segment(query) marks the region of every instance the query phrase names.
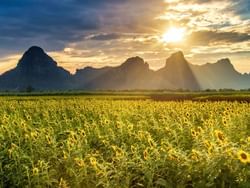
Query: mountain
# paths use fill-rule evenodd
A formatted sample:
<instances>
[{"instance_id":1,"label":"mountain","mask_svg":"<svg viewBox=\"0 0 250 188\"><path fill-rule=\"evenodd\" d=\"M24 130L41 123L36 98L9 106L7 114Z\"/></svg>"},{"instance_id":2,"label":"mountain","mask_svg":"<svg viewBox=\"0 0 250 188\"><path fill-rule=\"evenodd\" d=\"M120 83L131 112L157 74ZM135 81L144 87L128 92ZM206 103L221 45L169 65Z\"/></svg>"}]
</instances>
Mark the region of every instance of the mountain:
<instances>
[{"instance_id":1,"label":"mountain","mask_svg":"<svg viewBox=\"0 0 250 188\"><path fill-rule=\"evenodd\" d=\"M111 90L142 89L150 89L151 78L154 72L149 69L149 65L143 59L139 57L133 57L126 60L122 65L115 67L107 67L96 69L89 67L77 71L74 77L76 82L80 84L78 89L107 89Z\"/></svg>"},{"instance_id":2,"label":"mountain","mask_svg":"<svg viewBox=\"0 0 250 188\"><path fill-rule=\"evenodd\" d=\"M197 65L191 65L191 69L195 76L201 87L201 89L220 89L224 88L243 89L250 88L250 80L248 76L246 74L245 76L236 71L234 67L228 58L227 58L219 60L215 63L208 63L204 65L199 66Z\"/></svg>"},{"instance_id":3,"label":"mountain","mask_svg":"<svg viewBox=\"0 0 250 188\"><path fill-rule=\"evenodd\" d=\"M184 54L182 52L178 52L173 54L166 60L166 62L165 67L157 71L156 72L156 81L159 85L159 90L160 88L173 89L180 89L199 90L200 86L191 68L191 64L189 64L187 60L184 58Z\"/></svg>"},{"instance_id":4,"label":"mountain","mask_svg":"<svg viewBox=\"0 0 250 188\"><path fill-rule=\"evenodd\" d=\"M49 56L39 47L33 46L27 50L19 61L15 68L1 75L0 80L0 86L1 90L24 90L29 87L31 87L37 90L55 90L66 89L70 87L71 76L70 73L61 67L58 67L56 62Z\"/></svg>"},{"instance_id":5,"label":"mountain","mask_svg":"<svg viewBox=\"0 0 250 188\"><path fill-rule=\"evenodd\" d=\"M34 88L36 90L65 90L69 89L86 90L112 90L157 89L170 89L174 90L179 89L197 90L212 89L221 89L225 88L230 89L246 89L250 88L250 74L242 74L236 71L229 59L222 59L217 62L212 64L208 63L203 65L193 65L186 60L182 52L177 52L173 54L167 59L164 67L155 71L150 69L148 63L138 56L127 59L124 63L119 66L113 67L106 67L100 68L86 67L82 69L78 69L74 75L72 75L67 71L61 67L39 47L33 46L25 52L15 68L5 73L0 76L0 90L15 90L17 91L24 90L30 87Z\"/></svg>"},{"instance_id":6,"label":"mountain","mask_svg":"<svg viewBox=\"0 0 250 188\"><path fill-rule=\"evenodd\" d=\"M170 89L174 90L179 89L197 90L214 89L246 89L250 88L250 75L237 72L228 58L219 60L215 63L209 63L202 65L193 65L186 60L182 52L176 52L167 59L164 67L156 71L149 69L149 65L140 57L135 57L127 59L123 64L117 67L106 67L98 69L87 67L83 69L79 69L74 76L75 78L75 82L78 83L78 89L112 89L116 90L133 89Z\"/></svg>"}]
</instances>

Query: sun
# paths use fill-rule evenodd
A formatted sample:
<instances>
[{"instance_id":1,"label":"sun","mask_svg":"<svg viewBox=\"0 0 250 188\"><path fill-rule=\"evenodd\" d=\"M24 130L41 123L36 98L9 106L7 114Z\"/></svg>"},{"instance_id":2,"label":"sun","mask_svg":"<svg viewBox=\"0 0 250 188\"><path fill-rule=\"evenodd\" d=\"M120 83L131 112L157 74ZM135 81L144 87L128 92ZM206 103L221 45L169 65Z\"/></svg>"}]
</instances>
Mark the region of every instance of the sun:
<instances>
[{"instance_id":1,"label":"sun","mask_svg":"<svg viewBox=\"0 0 250 188\"><path fill-rule=\"evenodd\" d=\"M171 28L166 32L162 35L162 41L168 43L174 43L181 42L184 38L186 30L185 28L179 28L173 27Z\"/></svg>"}]
</instances>

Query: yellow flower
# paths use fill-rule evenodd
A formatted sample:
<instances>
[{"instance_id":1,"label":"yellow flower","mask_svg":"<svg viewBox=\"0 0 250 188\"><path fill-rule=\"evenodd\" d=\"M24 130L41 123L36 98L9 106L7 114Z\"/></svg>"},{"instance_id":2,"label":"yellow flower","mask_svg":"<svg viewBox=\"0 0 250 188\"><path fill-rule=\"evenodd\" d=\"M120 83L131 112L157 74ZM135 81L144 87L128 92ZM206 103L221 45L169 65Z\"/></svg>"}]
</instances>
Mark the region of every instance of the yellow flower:
<instances>
[{"instance_id":1,"label":"yellow flower","mask_svg":"<svg viewBox=\"0 0 250 188\"><path fill-rule=\"evenodd\" d=\"M187 118L184 118L184 123L188 123L188 122Z\"/></svg>"},{"instance_id":2,"label":"yellow flower","mask_svg":"<svg viewBox=\"0 0 250 188\"><path fill-rule=\"evenodd\" d=\"M170 160L174 160L178 161L178 156L176 154L172 153L169 154L169 158Z\"/></svg>"},{"instance_id":3,"label":"yellow flower","mask_svg":"<svg viewBox=\"0 0 250 188\"><path fill-rule=\"evenodd\" d=\"M206 140L205 139L204 144L206 148L210 148L211 146L211 145L210 141Z\"/></svg>"},{"instance_id":4,"label":"yellow flower","mask_svg":"<svg viewBox=\"0 0 250 188\"><path fill-rule=\"evenodd\" d=\"M196 150L192 149L191 159L195 160L195 161L199 160L199 154Z\"/></svg>"},{"instance_id":5,"label":"yellow flower","mask_svg":"<svg viewBox=\"0 0 250 188\"><path fill-rule=\"evenodd\" d=\"M66 181L62 178L60 178L59 187L60 188L69 188L69 186L68 186Z\"/></svg>"},{"instance_id":6,"label":"yellow flower","mask_svg":"<svg viewBox=\"0 0 250 188\"><path fill-rule=\"evenodd\" d=\"M150 136L148 139L148 144L149 142L150 147L154 147L155 145L153 140Z\"/></svg>"},{"instance_id":7,"label":"yellow flower","mask_svg":"<svg viewBox=\"0 0 250 188\"><path fill-rule=\"evenodd\" d=\"M11 142L11 146L8 150L9 158L11 158L13 153L18 147L16 144L12 143Z\"/></svg>"},{"instance_id":8,"label":"yellow flower","mask_svg":"<svg viewBox=\"0 0 250 188\"><path fill-rule=\"evenodd\" d=\"M195 137L199 134L193 129L191 129L191 134L194 138Z\"/></svg>"},{"instance_id":9,"label":"yellow flower","mask_svg":"<svg viewBox=\"0 0 250 188\"><path fill-rule=\"evenodd\" d=\"M214 150L214 147L211 145L208 149L208 154L212 154Z\"/></svg>"},{"instance_id":10,"label":"yellow flower","mask_svg":"<svg viewBox=\"0 0 250 188\"><path fill-rule=\"evenodd\" d=\"M38 134L36 131L32 131L30 134L32 139L36 140L35 139L37 138Z\"/></svg>"},{"instance_id":11,"label":"yellow flower","mask_svg":"<svg viewBox=\"0 0 250 188\"><path fill-rule=\"evenodd\" d=\"M90 159L90 164L95 167L96 167L97 163L97 162L95 157L90 157L89 161Z\"/></svg>"},{"instance_id":12,"label":"yellow flower","mask_svg":"<svg viewBox=\"0 0 250 188\"><path fill-rule=\"evenodd\" d=\"M63 157L65 161L68 157L68 154L64 151L63 152Z\"/></svg>"},{"instance_id":13,"label":"yellow flower","mask_svg":"<svg viewBox=\"0 0 250 188\"><path fill-rule=\"evenodd\" d=\"M33 175L36 176L39 174L39 169L36 167L35 166L32 170Z\"/></svg>"},{"instance_id":14,"label":"yellow flower","mask_svg":"<svg viewBox=\"0 0 250 188\"><path fill-rule=\"evenodd\" d=\"M31 121L30 120L32 119L31 116L27 115L26 119L27 117L27 120Z\"/></svg>"},{"instance_id":15,"label":"yellow flower","mask_svg":"<svg viewBox=\"0 0 250 188\"><path fill-rule=\"evenodd\" d=\"M247 164L245 163L250 163L250 157L248 153L242 150L239 150L237 154L238 158L242 163Z\"/></svg>"},{"instance_id":16,"label":"yellow flower","mask_svg":"<svg viewBox=\"0 0 250 188\"><path fill-rule=\"evenodd\" d=\"M217 130L216 129L215 134L219 141L223 142L225 139L225 137L222 131Z\"/></svg>"},{"instance_id":17,"label":"yellow flower","mask_svg":"<svg viewBox=\"0 0 250 188\"><path fill-rule=\"evenodd\" d=\"M227 126L228 125L227 120L226 118L223 118L222 122L224 126Z\"/></svg>"},{"instance_id":18,"label":"yellow flower","mask_svg":"<svg viewBox=\"0 0 250 188\"><path fill-rule=\"evenodd\" d=\"M50 136L46 135L46 138L47 142L49 145L52 144L52 140Z\"/></svg>"},{"instance_id":19,"label":"yellow flower","mask_svg":"<svg viewBox=\"0 0 250 188\"><path fill-rule=\"evenodd\" d=\"M124 153L122 149L116 146L112 146L112 149L115 151L116 157L123 157L124 155Z\"/></svg>"},{"instance_id":20,"label":"yellow flower","mask_svg":"<svg viewBox=\"0 0 250 188\"><path fill-rule=\"evenodd\" d=\"M197 129L198 132L201 133L203 132L202 126L201 128L200 125Z\"/></svg>"},{"instance_id":21,"label":"yellow flower","mask_svg":"<svg viewBox=\"0 0 250 188\"><path fill-rule=\"evenodd\" d=\"M85 137L86 134L84 130L80 130L80 135L83 137Z\"/></svg>"},{"instance_id":22,"label":"yellow flower","mask_svg":"<svg viewBox=\"0 0 250 188\"><path fill-rule=\"evenodd\" d=\"M128 126L128 130L132 131L133 129L133 124L129 124Z\"/></svg>"},{"instance_id":23,"label":"yellow flower","mask_svg":"<svg viewBox=\"0 0 250 188\"><path fill-rule=\"evenodd\" d=\"M26 133L24 136L24 138L26 141L30 138L28 134Z\"/></svg>"},{"instance_id":24,"label":"yellow flower","mask_svg":"<svg viewBox=\"0 0 250 188\"><path fill-rule=\"evenodd\" d=\"M132 144L131 146L130 149L131 147L131 152L134 153L136 153L136 146L135 148Z\"/></svg>"},{"instance_id":25,"label":"yellow flower","mask_svg":"<svg viewBox=\"0 0 250 188\"><path fill-rule=\"evenodd\" d=\"M71 131L70 130L70 134L69 138L73 140L72 141L76 142L77 141L77 137L75 132Z\"/></svg>"},{"instance_id":26,"label":"yellow flower","mask_svg":"<svg viewBox=\"0 0 250 188\"><path fill-rule=\"evenodd\" d=\"M74 160L76 164L80 167L83 167L84 165L84 160L79 158L75 158Z\"/></svg>"},{"instance_id":27,"label":"yellow flower","mask_svg":"<svg viewBox=\"0 0 250 188\"><path fill-rule=\"evenodd\" d=\"M109 124L109 120L107 119L105 119L104 122L105 124Z\"/></svg>"},{"instance_id":28,"label":"yellow flower","mask_svg":"<svg viewBox=\"0 0 250 188\"><path fill-rule=\"evenodd\" d=\"M143 153L143 156L146 161L148 158L148 149L145 149Z\"/></svg>"}]
</instances>

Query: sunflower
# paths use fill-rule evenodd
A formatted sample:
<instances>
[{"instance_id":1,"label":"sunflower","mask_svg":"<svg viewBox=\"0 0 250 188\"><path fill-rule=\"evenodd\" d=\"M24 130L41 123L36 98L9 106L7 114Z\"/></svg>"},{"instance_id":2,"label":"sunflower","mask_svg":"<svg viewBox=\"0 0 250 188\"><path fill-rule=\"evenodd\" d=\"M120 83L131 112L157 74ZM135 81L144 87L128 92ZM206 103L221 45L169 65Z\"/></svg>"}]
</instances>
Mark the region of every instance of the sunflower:
<instances>
[{"instance_id":1,"label":"sunflower","mask_svg":"<svg viewBox=\"0 0 250 188\"><path fill-rule=\"evenodd\" d=\"M193 129L191 129L191 134L194 138L195 137L199 134Z\"/></svg>"},{"instance_id":2,"label":"sunflower","mask_svg":"<svg viewBox=\"0 0 250 188\"><path fill-rule=\"evenodd\" d=\"M184 123L188 123L188 119L186 118L184 118Z\"/></svg>"},{"instance_id":3,"label":"sunflower","mask_svg":"<svg viewBox=\"0 0 250 188\"><path fill-rule=\"evenodd\" d=\"M154 147L155 145L153 140L150 136L148 139L148 144L149 142L150 147Z\"/></svg>"},{"instance_id":4,"label":"sunflower","mask_svg":"<svg viewBox=\"0 0 250 188\"><path fill-rule=\"evenodd\" d=\"M90 157L89 161L90 159L90 164L95 167L96 167L97 163L97 162L95 157Z\"/></svg>"},{"instance_id":5,"label":"sunflower","mask_svg":"<svg viewBox=\"0 0 250 188\"><path fill-rule=\"evenodd\" d=\"M36 131L32 131L30 134L31 138L35 140L38 136L38 133Z\"/></svg>"},{"instance_id":6,"label":"sunflower","mask_svg":"<svg viewBox=\"0 0 250 188\"><path fill-rule=\"evenodd\" d=\"M208 149L208 154L211 154L209 155L213 154L214 151L214 147L211 145Z\"/></svg>"},{"instance_id":7,"label":"sunflower","mask_svg":"<svg viewBox=\"0 0 250 188\"><path fill-rule=\"evenodd\" d=\"M132 153L136 153L136 151L137 151L135 146L131 145L131 147L130 148Z\"/></svg>"},{"instance_id":8,"label":"sunflower","mask_svg":"<svg viewBox=\"0 0 250 188\"><path fill-rule=\"evenodd\" d=\"M39 169L36 167L35 166L32 170L33 175L36 176L39 174Z\"/></svg>"},{"instance_id":9,"label":"sunflower","mask_svg":"<svg viewBox=\"0 0 250 188\"><path fill-rule=\"evenodd\" d=\"M84 137L86 136L86 134L84 130L81 130L79 131L81 136Z\"/></svg>"},{"instance_id":10,"label":"sunflower","mask_svg":"<svg viewBox=\"0 0 250 188\"><path fill-rule=\"evenodd\" d=\"M67 185L66 179L65 181L62 177L61 179L60 177L59 188L69 188L68 183Z\"/></svg>"},{"instance_id":11,"label":"sunflower","mask_svg":"<svg viewBox=\"0 0 250 188\"><path fill-rule=\"evenodd\" d=\"M131 131L132 131L134 127L133 124L129 124L128 126L128 130Z\"/></svg>"},{"instance_id":12,"label":"sunflower","mask_svg":"<svg viewBox=\"0 0 250 188\"><path fill-rule=\"evenodd\" d=\"M225 137L222 131L217 130L216 129L215 134L219 141L223 142L225 139Z\"/></svg>"},{"instance_id":13,"label":"sunflower","mask_svg":"<svg viewBox=\"0 0 250 188\"><path fill-rule=\"evenodd\" d=\"M250 163L250 157L248 153L242 150L239 150L237 154L238 158L242 163L247 164L245 163Z\"/></svg>"},{"instance_id":14,"label":"sunflower","mask_svg":"<svg viewBox=\"0 0 250 188\"><path fill-rule=\"evenodd\" d=\"M199 154L196 150L192 149L191 158L191 159L195 161L199 160L200 157Z\"/></svg>"},{"instance_id":15,"label":"sunflower","mask_svg":"<svg viewBox=\"0 0 250 188\"><path fill-rule=\"evenodd\" d=\"M202 127L198 126L200 127L197 127L197 131L200 133L204 132L203 131Z\"/></svg>"},{"instance_id":16,"label":"sunflower","mask_svg":"<svg viewBox=\"0 0 250 188\"><path fill-rule=\"evenodd\" d=\"M74 159L74 160L76 164L80 167L83 167L84 166L84 162L83 159L77 158Z\"/></svg>"},{"instance_id":17,"label":"sunflower","mask_svg":"<svg viewBox=\"0 0 250 188\"><path fill-rule=\"evenodd\" d=\"M122 149L118 148L116 148L115 155L116 153L116 157L123 157L124 155L124 153Z\"/></svg>"},{"instance_id":18,"label":"sunflower","mask_svg":"<svg viewBox=\"0 0 250 188\"><path fill-rule=\"evenodd\" d=\"M68 157L68 154L64 151L63 152L63 157L65 161Z\"/></svg>"},{"instance_id":19,"label":"sunflower","mask_svg":"<svg viewBox=\"0 0 250 188\"><path fill-rule=\"evenodd\" d=\"M204 144L206 148L210 148L212 146L210 142L211 141L206 140L205 139Z\"/></svg>"},{"instance_id":20,"label":"sunflower","mask_svg":"<svg viewBox=\"0 0 250 188\"><path fill-rule=\"evenodd\" d=\"M148 158L148 149L145 149L143 153L143 156L146 161Z\"/></svg>"},{"instance_id":21,"label":"sunflower","mask_svg":"<svg viewBox=\"0 0 250 188\"><path fill-rule=\"evenodd\" d=\"M170 154L169 158L170 160L174 160L178 161L178 157L174 154Z\"/></svg>"},{"instance_id":22,"label":"sunflower","mask_svg":"<svg viewBox=\"0 0 250 188\"><path fill-rule=\"evenodd\" d=\"M45 136L47 141L48 145L52 144L52 138L49 136L47 135Z\"/></svg>"},{"instance_id":23,"label":"sunflower","mask_svg":"<svg viewBox=\"0 0 250 188\"><path fill-rule=\"evenodd\" d=\"M226 118L223 118L222 122L224 126L227 126L228 125L227 120Z\"/></svg>"}]
</instances>

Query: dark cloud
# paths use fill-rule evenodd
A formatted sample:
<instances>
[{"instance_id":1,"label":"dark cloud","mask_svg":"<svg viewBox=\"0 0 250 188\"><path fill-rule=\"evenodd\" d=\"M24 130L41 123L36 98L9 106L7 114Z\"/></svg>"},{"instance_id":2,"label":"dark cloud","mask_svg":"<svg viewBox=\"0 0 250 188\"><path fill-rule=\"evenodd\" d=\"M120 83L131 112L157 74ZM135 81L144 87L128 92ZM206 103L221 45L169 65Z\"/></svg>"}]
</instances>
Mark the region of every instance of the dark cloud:
<instances>
[{"instance_id":1,"label":"dark cloud","mask_svg":"<svg viewBox=\"0 0 250 188\"><path fill-rule=\"evenodd\" d=\"M1 27L0 32L0 49L6 48L12 45L11 49L21 50L23 45L37 42L37 45L44 44L50 48L63 48L66 43L81 40L86 32L97 30L101 27L101 21L102 15L107 7L126 2L121 0L109 0L105 1L101 0L62 0L59 2L55 0L46 1L42 0L0 0L0 23ZM16 41L14 46L13 41Z\"/></svg>"},{"instance_id":2,"label":"dark cloud","mask_svg":"<svg viewBox=\"0 0 250 188\"><path fill-rule=\"evenodd\" d=\"M126 29L130 32L148 32L151 28L151 32L153 24L151 22L156 14L160 14L164 9L162 0L149 1L141 0L59 0L51 0L47 1L43 0L0 0L0 23L1 27L0 32L0 49L10 48L14 51L26 50L22 47L31 44L44 45L47 50L54 49L54 50L63 48L69 43L82 40L91 33L104 32L112 33L115 32L122 32ZM93 37L94 40L108 40L119 37L112 34ZM13 45L13 41L15 41L15 45Z\"/></svg>"},{"instance_id":3,"label":"dark cloud","mask_svg":"<svg viewBox=\"0 0 250 188\"><path fill-rule=\"evenodd\" d=\"M219 43L238 43L246 41L250 41L250 35L247 33L229 32L210 31L196 31L198 32L194 32L188 36L188 44L197 45L199 46L204 45L209 45Z\"/></svg>"}]
</instances>

